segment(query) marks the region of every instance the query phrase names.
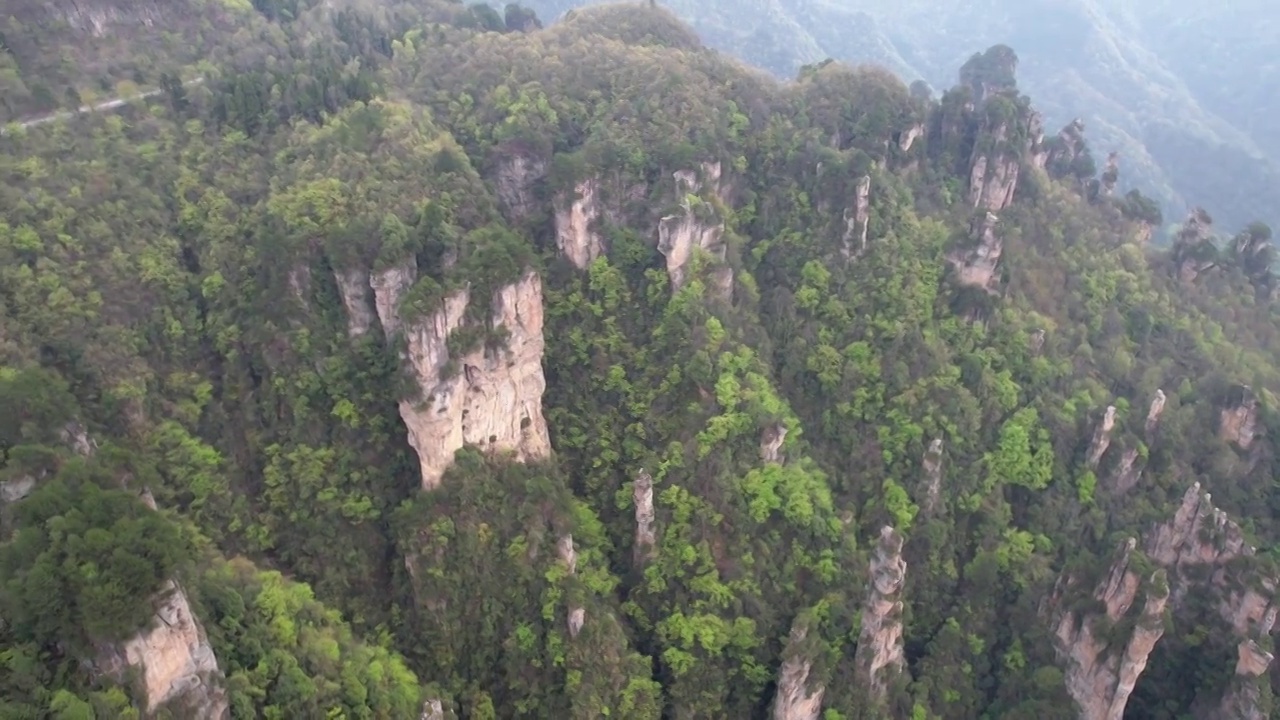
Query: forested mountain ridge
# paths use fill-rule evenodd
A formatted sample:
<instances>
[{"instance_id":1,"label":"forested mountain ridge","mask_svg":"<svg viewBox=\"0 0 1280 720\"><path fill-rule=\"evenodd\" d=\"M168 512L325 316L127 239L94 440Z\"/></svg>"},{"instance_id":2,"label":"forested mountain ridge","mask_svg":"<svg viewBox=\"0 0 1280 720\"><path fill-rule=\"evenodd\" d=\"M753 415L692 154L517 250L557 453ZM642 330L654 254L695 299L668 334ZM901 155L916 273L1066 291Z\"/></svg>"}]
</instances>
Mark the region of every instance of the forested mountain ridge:
<instances>
[{"instance_id":1,"label":"forested mountain ridge","mask_svg":"<svg viewBox=\"0 0 1280 720\"><path fill-rule=\"evenodd\" d=\"M1267 717L1271 710L1277 370L1270 229L1258 222L1223 238L1203 210L1189 217L1167 251L1146 244L1163 217L1151 199L1118 191L1118 167L1095 168L1078 127L1051 134L1016 85L1017 54L999 45L964 62L956 86L935 102L881 70L822 63L785 85L710 50L668 12L645 4L585 9L546 30L527 10L422 2L255 5L190 90L172 82L150 103L10 132L0 155L0 449L3 459L0 713L16 717L777 717L784 718Z\"/></svg>"},{"instance_id":2,"label":"forested mountain ridge","mask_svg":"<svg viewBox=\"0 0 1280 720\"><path fill-rule=\"evenodd\" d=\"M1277 29L1271 5L1261 0L1248 0L1212 6L1190 0L1079 0L1026 2L1019 0L938 3L924 0L676 0L666 3L711 44L788 79L801 67L831 58L851 64L869 63L889 68L909 83L918 79L940 90L950 86L955 69L974 52L998 43L1013 46L1021 56L1020 80L1054 128L1082 118L1097 150L1119 153L1125 168L1122 188L1139 188L1159 202L1171 222L1178 222L1191 207L1202 206L1233 226L1253 220L1280 221L1280 137L1275 133L1273 89L1279 81L1270 42ZM528 4L550 21L590 0L534 0Z\"/></svg>"}]
</instances>

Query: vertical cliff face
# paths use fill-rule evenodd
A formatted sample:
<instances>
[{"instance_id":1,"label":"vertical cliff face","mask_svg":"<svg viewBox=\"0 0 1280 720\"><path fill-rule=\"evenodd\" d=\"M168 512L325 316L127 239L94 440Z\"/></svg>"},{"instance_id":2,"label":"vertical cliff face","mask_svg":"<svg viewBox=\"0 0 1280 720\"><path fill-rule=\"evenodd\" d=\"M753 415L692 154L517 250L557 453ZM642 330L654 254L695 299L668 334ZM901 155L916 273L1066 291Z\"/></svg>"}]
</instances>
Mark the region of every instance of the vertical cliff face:
<instances>
[{"instance_id":1,"label":"vertical cliff face","mask_svg":"<svg viewBox=\"0 0 1280 720\"><path fill-rule=\"evenodd\" d=\"M341 298L345 308L348 320L348 333L353 338L364 336L372 326L375 319L375 311L372 304L370 279L368 274L360 268L353 268L345 271L335 270L335 277Z\"/></svg>"},{"instance_id":2,"label":"vertical cliff face","mask_svg":"<svg viewBox=\"0 0 1280 720\"><path fill-rule=\"evenodd\" d=\"M48 10L51 15L66 22L71 28L98 38L107 36L114 28L125 26L151 28L155 25L164 23L168 15L161 3L145 0L141 2L119 3L98 1L49 3Z\"/></svg>"},{"instance_id":3,"label":"vertical cliff face","mask_svg":"<svg viewBox=\"0 0 1280 720\"><path fill-rule=\"evenodd\" d=\"M882 529L870 566L870 586L867 601L862 614L862 623L855 658L855 682L867 691L869 697L878 702L884 700L890 681L904 669L905 663L901 614L903 609L901 594L906 578L906 563L902 557L903 537L892 528L887 526Z\"/></svg>"},{"instance_id":4,"label":"vertical cliff face","mask_svg":"<svg viewBox=\"0 0 1280 720\"><path fill-rule=\"evenodd\" d=\"M923 489L919 503L922 511L926 517L936 516L941 507L942 462L943 456L943 442L940 437L932 440L922 459L923 481Z\"/></svg>"},{"instance_id":5,"label":"vertical cliff face","mask_svg":"<svg viewBox=\"0 0 1280 720\"><path fill-rule=\"evenodd\" d=\"M821 684L811 682L809 677L812 670L812 663L805 651L804 646L808 631L802 623L798 622L792 627L784 654L785 659L780 669L772 713L773 720L818 720L826 687Z\"/></svg>"},{"instance_id":6,"label":"vertical cliff face","mask_svg":"<svg viewBox=\"0 0 1280 720\"><path fill-rule=\"evenodd\" d=\"M450 349L449 336L469 325L465 315L472 300L468 289L452 292L433 314L404 326L407 360L420 388L420 397L400 401L400 411L408 429L410 442L419 456L424 489L437 487L455 452L464 446L475 446L491 452L512 452L519 461L538 460L550 456L549 436L540 403L546 384L541 363L544 349L542 287L538 274L529 271L516 283L500 288L493 296L491 317L487 327L471 329L505 337L499 343L481 342L474 347ZM380 295L378 305L381 311L385 303Z\"/></svg>"},{"instance_id":7,"label":"vertical cliff face","mask_svg":"<svg viewBox=\"0 0 1280 720\"><path fill-rule=\"evenodd\" d=\"M974 243L972 247L949 254L948 260L957 270L956 280L959 284L983 289L994 293L999 284L999 275L997 271L1003 251L1003 242L996 234L996 228L1000 218L988 211L984 217L975 220L971 226L971 237Z\"/></svg>"},{"instance_id":8,"label":"vertical cliff face","mask_svg":"<svg viewBox=\"0 0 1280 720\"><path fill-rule=\"evenodd\" d=\"M762 433L760 447L760 457L764 463L780 463L784 461L780 452L788 433L787 427L779 424L775 424L767 427Z\"/></svg>"},{"instance_id":9,"label":"vertical cliff face","mask_svg":"<svg viewBox=\"0 0 1280 720\"><path fill-rule=\"evenodd\" d=\"M860 254L866 249L868 237L871 181L871 176L864 176L859 180L855 190L855 194L852 208L846 209L844 214L845 228L842 251L846 259Z\"/></svg>"},{"instance_id":10,"label":"vertical cliff face","mask_svg":"<svg viewBox=\"0 0 1280 720\"><path fill-rule=\"evenodd\" d=\"M1164 629L1156 620L1167 604L1176 616L1209 602L1240 640L1241 654L1236 679L1222 702L1224 707L1254 704L1242 714L1236 711L1220 717L1248 717L1260 707L1261 698L1250 690L1272 660L1255 642L1269 635L1276 618L1276 578L1260 576L1245 559L1255 551L1245 543L1242 530L1215 506L1197 483L1187 490L1172 519L1153 528L1144 544L1145 556L1159 568L1146 586L1146 603L1133 632L1122 647L1107 644L1096 627L1100 619L1111 625L1126 615L1142 584L1132 562L1137 541L1130 540L1093 596L1104 606L1101 612L1067 611L1055 617L1055 645L1066 666L1067 689L1081 708L1083 718L1119 718L1150 653ZM1051 603L1059 607L1073 580L1065 577ZM1192 594L1200 600L1188 602Z\"/></svg>"},{"instance_id":11,"label":"vertical cliff face","mask_svg":"<svg viewBox=\"0 0 1280 720\"><path fill-rule=\"evenodd\" d=\"M1115 625L1131 611L1144 583L1131 564L1137 541L1130 538L1122 548L1120 556L1092 595L1102 606L1102 613L1066 612L1058 616L1055 628L1055 647L1066 666L1065 677L1068 693L1077 702L1082 720L1121 720L1126 705L1154 647L1164 631L1163 617L1169 594L1164 572L1158 570L1146 583L1145 601L1138 615L1132 634L1114 646L1109 644L1099 631L1105 625ZM1068 588L1072 581L1068 579L1065 584Z\"/></svg>"},{"instance_id":12,"label":"vertical cliff face","mask_svg":"<svg viewBox=\"0 0 1280 720\"><path fill-rule=\"evenodd\" d=\"M149 626L127 641L104 649L99 663L105 672L121 680L129 670L137 673L145 691L147 712L152 713L166 704L182 708L182 716L200 720L221 720L229 716L228 702L221 686L224 680L203 628L192 614L186 593L171 581L154 599L155 613Z\"/></svg>"},{"instance_id":13,"label":"vertical cliff face","mask_svg":"<svg viewBox=\"0 0 1280 720\"><path fill-rule=\"evenodd\" d=\"M1231 443L1243 450L1249 450L1252 446L1259 434L1258 416L1259 404L1256 396L1248 386L1239 386L1232 394L1224 408L1220 412L1219 435L1225 441Z\"/></svg>"},{"instance_id":14,"label":"vertical cliff face","mask_svg":"<svg viewBox=\"0 0 1280 720\"><path fill-rule=\"evenodd\" d=\"M604 253L604 243L597 226L604 214L601 206L599 180L593 178L577 183L573 197L559 197L555 204L555 224L557 245L562 255L577 267L583 269Z\"/></svg>"},{"instance_id":15,"label":"vertical cliff face","mask_svg":"<svg viewBox=\"0 0 1280 720\"><path fill-rule=\"evenodd\" d=\"M505 215L511 220L518 223L531 217L538 208L539 200L536 190L537 184L547 176L548 163L545 159L518 150L503 154L497 164L494 183L497 197Z\"/></svg>"},{"instance_id":16,"label":"vertical cliff face","mask_svg":"<svg viewBox=\"0 0 1280 720\"><path fill-rule=\"evenodd\" d=\"M399 332L401 324L400 319L400 305L404 297L417 279L417 261L411 257L397 265L385 269L372 275L369 282L374 292L376 313L388 339Z\"/></svg>"},{"instance_id":17,"label":"vertical cliff face","mask_svg":"<svg viewBox=\"0 0 1280 720\"><path fill-rule=\"evenodd\" d=\"M924 136L926 129L924 124L920 123L916 123L899 134L898 141L899 148L904 152L909 152L918 140Z\"/></svg>"},{"instance_id":18,"label":"vertical cliff face","mask_svg":"<svg viewBox=\"0 0 1280 720\"><path fill-rule=\"evenodd\" d=\"M1095 469L1111 443L1111 435L1115 425L1116 410L1115 406L1108 406L1100 424L1095 430L1086 457L1086 464L1089 469Z\"/></svg>"},{"instance_id":19,"label":"vertical cliff face","mask_svg":"<svg viewBox=\"0 0 1280 720\"><path fill-rule=\"evenodd\" d=\"M1216 245L1214 240L1211 216L1202 208L1194 208L1174 238L1172 256L1177 277L1184 283L1194 282L1200 275L1216 266Z\"/></svg>"},{"instance_id":20,"label":"vertical cliff face","mask_svg":"<svg viewBox=\"0 0 1280 720\"><path fill-rule=\"evenodd\" d=\"M571 535L566 535L561 537L557 543L557 551L560 561L565 567L569 576L575 576L577 558L573 540ZM585 624L585 609L579 605L572 605L569 609L567 620L567 625L571 638L576 638Z\"/></svg>"},{"instance_id":21,"label":"vertical cliff face","mask_svg":"<svg viewBox=\"0 0 1280 720\"><path fill-rule=\"evenodd\" d=\"M1269 714L1265 709L1267 704L1263 690L1268 683L1267 671L1274 656L1261 648L1255 641L1246 639L1241 641L1237 647L1237 661L1234 676L1230 682L1221 703L1213 717L1235 720L1268 720Z\"/></svg>"},{"instance_id":22,"label":"vertical cliff face","mask_svg":"<svg viewBox=\"0 0 1280 720\"><path fill-rule=\"evenodd\" d=\"M993 151L975 155L971 165L969 187L969 200L972 207L994 212L1000 212L1012 203L1020 172L1020 158L1012 153ZM1002 126L996 131L997 142L1005 142L1008 128Z\"/></svg>"},{"instance_id":23,"label":"vertical cliff face","mask_svg":"<svg viewBox=\"0 0 1280 720\"><path fill-rule=\"evenodd\" d=\"M653 479L643 468L637 476L633 485L633 497L636 527L634 546L634 561L637 566L642 566L652 558L656 550L655 512L653 498Z\"/></svg>"},{"instance_id":24,"label":"vertical cliff face","mask_svg":"<svg viewBox=\"0 0 1280 720\"><path fill-rule=\"evenodd\" d=\"M1167 399L1162 390L1158 388L1149 407L1149 411L1144 426L1144 431L1148 442L1152 441L1158 428L1160 418L1163 413Z\"/></svg>"},{"instance_id":25,"label":"vertical cliff face","mask_svg":"<svg viewBox=\"0 0 1280 720\"><path fill-rule=\"evenodd\" d=\"M712 283L718 297L726 297L731 293L733 277L732 271L725 263L727 248L723 238L725 227L712 204L698 196L700 192L718 196L721 191L721 164L717 163L702 163L700 171L685 170L674 173L677 196L680 200L680 212L661 218L658 227L658 249L665 257L669 276L673 290L680 290L688 280L688 266L697 250L710 257L715 266L712 272Z\"/></svg>"}]
</instances>

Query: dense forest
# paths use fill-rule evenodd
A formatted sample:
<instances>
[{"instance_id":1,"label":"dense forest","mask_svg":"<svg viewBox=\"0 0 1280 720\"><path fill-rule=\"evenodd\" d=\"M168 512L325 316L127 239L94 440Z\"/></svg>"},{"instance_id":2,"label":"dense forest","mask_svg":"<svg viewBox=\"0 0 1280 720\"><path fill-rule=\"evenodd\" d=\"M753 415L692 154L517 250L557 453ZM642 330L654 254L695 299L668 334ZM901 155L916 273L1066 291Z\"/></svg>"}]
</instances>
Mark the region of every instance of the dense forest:
<instances>
[{"instance_id":1,"label":"dense forest","mask_svg":"<svg viewBox=\"0 0 1280 720\"><path fill-rule=\"evenodd\" d=\"M878 68L814 63L784 83L714 51L654 1L584 8L547 27L531 10L435 0L191 0L161 4L19 4L0 40L5 117L20 121L93 99L132 98L120 107L3 129L0 153L0 718L902 718L1275 718L1271 632L1276 616L1280 340L1270 227L1216 228L1208 206L1179 219L1169 248L1149 243L1166 220L1152 198L1118 190L1119 160L1093 157L1081 128L1048 129L1018 85L1016 47L977 48L939 99Z\"/></svg>"}]
</instances>

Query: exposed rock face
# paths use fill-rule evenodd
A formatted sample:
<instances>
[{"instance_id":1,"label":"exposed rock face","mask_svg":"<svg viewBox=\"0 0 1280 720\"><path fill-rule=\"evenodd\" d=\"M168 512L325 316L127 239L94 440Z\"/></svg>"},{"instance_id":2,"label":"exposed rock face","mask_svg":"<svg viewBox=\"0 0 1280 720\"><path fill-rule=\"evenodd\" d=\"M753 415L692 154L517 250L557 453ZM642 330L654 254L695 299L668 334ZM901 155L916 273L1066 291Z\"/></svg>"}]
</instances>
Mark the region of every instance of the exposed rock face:
<instances>
[{"instance_id":1,"label":"exposed rock face","mask_svg":"<svg viewBox=\"0 0 1280 720\"><path fill-rule=\"evenodd\" d=\"M843 238L843 254L847 257L855 256L865 251L868 239L871 180L870 176L864 176L859 181L856 187L853 208L845 210L844 217L846 229Z\"/></svg>"},{"instance_id":2,"label":"exposed rock face","mask_svg":"<svg viewBox=\"0 0 1280 720\"><path fill-rule=\"evenodd\" d=\"M298 303L305 310L310 308L309 300L311 288L311 272L309 266L305 264L297 264L288 271L288 284L291 292Z\"/></svg>"},{"instance_id":3,"label":"exposed rock face","mask_svg":"<svg viewBox=\"0 0 1280 720\"><path fill-rule=\"evenodd\" d=\"M374 292L376 312L385 334L388 338L399 332L401 324L400 319L400 305L405 295L413 285L417 278L417 261L411 257L400 264L375 273L370 277L370 284Z\"/></svg>"},{"instance_id":4,"label":"exposed rock face","mask_svg":"<svg viewBox=\"0 0 1280 720\"><path fill-rule=\"evenodd\" d=\"M922 466L924 477L924 492L919 504L922 510L926 516L935 516L941 508L941 493L943 442L941 438L932 440L922 459Z\"/></svg>"},{"instance_id":5,"label":"exposed rock face","mask_svg":"<svg viewBox=\"0 0 1280 720\"><path fill-rule=\"evenodd\" d=\"M901 595L906 575L906 564L901 555L904 538L892 528L887 526L882 529L870 567L870 587L867 602L863 610L861 630L855 657L855 682L867 690L869 697L879 702L884 700L890 680L904 669L905 661L901 615L903 607Z\"/></svg>"},{"instance_id":6,"label":"exposed rock face","mask_svg":"<svg viewBox=\"0 0 1280 720\"><path fill-rule=\"evenodd\" d=\"M59 434L61 440L76 454L86 458L92 456L98 447L96 441L90 438L85 427L77 421L72 420L66 424Z\"/></svg>"},{"instance_id":7,"label":"exposed rock face","mask_svg":"<svg viewBox=\"0 0 1280 720\"><path fill-rule=\"evenodd\" d=\"M171 581L155 600L155 615L150 626L125 642L105 649L99 662L106 673L121 679L127 670L132 669L138 672L146 693L146 708L149 713L170 702L179 702L187 716L197 720L220 720L229 716L229 707L222 685L223 677L203 629L192 614L185 592Z\"/></svg>"},{"instance_id":8,"label":"exposed rock face","mask_svg":"<svg viewBox=\"0 0 1280 720\"><path fill-rule=\"evenodd\" d=\"M1159 420L1164 410L1167 399L1162 390L1158 389L1157 390L1150 405L1144 428L1145 434L1149 442L1154 436L1155 432L1158 427Z\"/></svg>"},{"instance_id":9,"label":"exposed rock face","mask_svg":"<svg viewBox=\"0 0 1280 720\"><path fill-rule=\"evenodd\" d=\"M705 163L701 166L702 180L695 171L687 170L674 173L678 196L681 200L681 212L660 219L658 230L658 249L665 257L673 291L678 291L688 280L688 265L696 250L703 252L711 257L716 266L713 272L713 283L719 297L727 297L731 291L733 277L731 269L724 264L727 250L723 237L725 226L716 215L714 207L697 196L705 186L709 192L718 195L720 191L721 167L719 163Z\"/></svg>"},{"instance_id":10,"label":"exposed rock face","mask_svg":"<svg viewBox=\"0 0 1280 720\"><path fill-rule=\"evenodd\" d=\"M655 519L655 512L653 500L653 479L643 468L633 482L633 498L635 510L636 531L634 549L634 559L637 566L641 566L653 556L656 542Z\"/></svg>"},{"instance_id":11,"label":"exposed rock face","mask_svg":"<svg viewBox=\"0 0 1280 720\"><path fill-rule=\"evenodd\" d=\"M1053 174L1060 177L1066 175L1086 149L1084 134L1085 126L1081 118L1076 118L1058 133L1056 146L1050 150L1047 159L1048 166L1053 170Z\"/></svg>"},{"instance_id":12,"label":"exposed rock face","mask_svg":"<svg viewBox=\"0 0 1280 720\"><path fill-rule=\"evenodd\" d=\"M1043 117L1039 112L1031 111L1029 119L1028 146L1028 159L1033 166L1043 170L1047 164L1049 156L1049 150L1044 144Z\"/></svg>"},{"instance_id":13,"label":"exposed rock face","mask_svg":"<svg viewBox=\"0 0 1280 720\"><path fill-rule=\"evenodd\" d=\"M1117 493L1124 493L1133 488L1139 482L1144 467L1138 463L1139 451L1131 448L1124 451L1113 475L1112 486Z\"/></svg>"},{"instance_id":14,"label":"exposed rock face","mask_svg":"<svg viewBox=\"0 0 1280 720\"><path fill-rule=\"evenodd\" d=\"M1157 642L1164 632L1163 617L1169 594L1163 571L1157 570L1147 583L1146 598L1131 636L1119 647L1109 647L1105 639L1095 634L1097 617L1068 612L1058 618L1055 630L1055 647L1067 666L1065 675L1068 692L1078 705L1082 720L1121 720L1125 706ZM1143 586L1142 579L1129 565L1137 542L1131 538L1122 548L1121 555L1092 596L1105 606L1104 616L1113 625L1128 613Z\"/></svg>"},{"instance_id":15,"label":"exposed rock face","mask_svg":"<svg viewBox=\"0 0 1280 720\"><path fill-rule=\"evenodd\" d=\"M1106 165L1101 176L1100 189L1100 194L1105 197L1109 197L1113 195L1118 180L1119 172L1119 153L1114 151L1109 153Z\"/></svg>"},{"instance_id":16,"label":"exposed rock face","mask_svg":"<svg viewBox=\"0 0 1280 720\"><path fill-rule=\"evenodd\" d=\"M1086 464L1090 470L1096 469L1101 458L1111 444L1111 434L1114 429L1116 412L1115 406L1108 406L1101 423L1096 429L1087 453Z\"/></svg>"},{"instance_id":17,"label":"exposed rock face","mask_svg":"<svg viewBox=\"0 0 1280 720\"><path fill-rule=\"evenodd\" d=\"M1249 563L1237 562L1255 551L1245 544L1242 530L1214 505L1197 483L1187 490L1172 520L1154 527L1143 546L1146 556L1161 568L1148 584L1147 603L1122 655L1094 635L1093 622L1097 616L1081 616L1069 612L1056 618L1056 648L1067 663L1066 685L1087 718L1121 718L1126 700L1163 628L1155 621L1167 602L1176 614L1185 607L1196 607L1199 603L1184 603L1190 592L1206 593L1241 643L1236 680L1222 702L1235 710L1217 717L1253 717L1259 707L1257 694L1251 694L1252 680L1264 672L1271 659L1269 653L1254 652L1256 638L1268 636L1276 620L1276 578L1254 576ZM1094 596L1105 605L1105 614L1112 622L1125 615L1141 583L1129 563L1137 543L1131 539ZM1062 599L1061 586L1054 601ZM1068 588L1072 581L1069 577L1063 581Z\"/></svg>"},{"instance_id":18,"label":"exposed rock face","mask_svg":"<svg viewBox=\"0 0 1280 720\"><path fill-rule=\"evenodd\" d=\"M150 28L166 19L164 9L160 2L144 2L130 3L92 2L66 2L52 3L48 5L51 14L64 20L74 29L98 38L107 36L115 26L139 26Z\"/></svg>"},{"instance_id":19,"label":"exposed rock face","mask_svg":"<svg viewBox=\"0 0 1280 720\"><path fill-rule=\"evenodd\" d=\"M954 252L948 256L948 261L957 269L957 280L960 284L981 288L989 292L994 292L999 283L998 266L1003 250L1003 241L996 235L995 230L1000 219L989 211L982 219L976 220L971 226L971 235L977 244L966 250Z\"/></svg>"},{"instance_id":20,"label":"exposed rock face","mask_svg":"<svg viewBox=\"0 0 1280 720\"><path fill-rule=\"evenodd\" d=\"M1216 266L1214 258L1216 251L1212 228L1212 219L1204 208L1194 208L1173 240L1173 257L1177 275L1182 282L1187 283L1195 281L1200 274Z\"/></svg>"},{"instance_id":21,"label":"exposed rock face","mask_svg":"<svg viewBox=\"0 0 1280 720\"><path fill-rule=\"evenodd\" d=\"M34 490L37 482L36 478L29 476L23 476L10 481L0 482L0 500L7 504L17 502L29 496Z\"/></svg>"},{"instance_id":22,"label":"exposed rock face","mask_svg":"<svg viewBox=\"0 0 1280 720\"><path fill-rule=\"evenodd\" d=\"M1258 421L1259 406L1256 396L1248 386L1241 386L1236 389L1225 408L1221 410L1219 435L1223 440L1234 444L1243 450L1249 450L1259 434Z\"/></svg>"},{"instance_id":23,"label":"exposed rock face","mask_svg":"<svg viewBox=\"0 0 1280 720\"><path fill-rule=\"evenodd\" d=\"M1020 172L1020 163L1017 157L1004 153L980 154L974 158L970 171L969 196L970 204L975 208L985 209L990 212L1000 212L1012 203ZM1003 142L1008 130L1002 125L997 132L997 142Z\"/></svg>"},{"instance_id":24,"label":"exposed rock face","mask_svg":"<svg viewBox=\"0 0 1280 720\"><path fill-rule=\"evenodd\" d=\"M599 197L599 181L593 178L577 183L573 199L559 197L556 203L555 222L557 245L561 253L578 268L584 269L604 253L604 244L596 226L603 215Z\"/></svg>"},{"instance_id":25,"label":"exposed rock face","mask_svg":"<svg viewBox=\"0 0 1280 720\"><path fill-rule=\"evenodd\" d=\"M918 123L899 133L898 145L903 152L909 152L917 140L925 135L925 125Z\"/></svg>"},{"instance_id":26,"label":"exposed rock face","mask_svg":"<svg viewBox=\"0 0 1280 720\"><path fill-rule=\"evenodd\" d=\"M335 270L335 278L347 314L349 337L356 338L367 334L375 319L375 315L370 292L372 286L368 274L360 268L353 268L345 271Z\"/></svg>"},{"instance_id":27,"label":"exposed rock face","mask_svg":"<svg viewBox=\"0 0 1280 720\"><path fill-rule=\"evenodd\" d=\"M538 197L535 191L538 182L547 177L548 163L545 159L537 157L525 152L516 151L503 155L498 162L495 177L496 194L501 206L510 220L520 222L532 216L539 206Z\"/></svg>"},{"instance_id":28,"label":"exposed rock face","mask_svg":"<svg viewBox=\"0 0 1280 720\"><path fill-rule=\"evenodd\" d=\"M779 463L783 461L780 452L788 432L786 427L779 424L774 424L766 428L762 433L760 448L760 455L763 462L770 463Z\"/></svg>"},{"instance_id":29,"label":"exposed rock face","mask_svg":"<svg viewBox=\"0 0 1280 720\"><path fill-rule=\"evenodd\" d=\"M493 296L489 329L507 334L501 347L486 347L486 342L453 357L447 344L451 334L467 325L465 315L471 300L468 288L448 295L438 311L405 327L408 360L421 390L421 398L400 401L400 413L408 428L410 442L419 456L424 490L437 487L446 469L452 464L454 453L465 445L480 447L491 452L513 452L518 461L538 460L550 456L549 436L540 403L546 383L541 363L544 349L542 287L539 275L529 271L516 283L500 288ZM385 305L380 295L379 309Z\"/></svg>"},{"instance_id":30,"label":"exposed rock face","mask_svg":"<svg viewBox=\"0 0 1280 720\"><path fill-rule=\"evenodd\" d=\"M1029 348L1033 354L1039 354L1043 347L1047 337L1044 329L1036 329L1032 334L1029 340Z\"/></svg>"},{"instance_id":31,"label":"exposed rock face","mask_svg":"<svg viewBox=\"0 0 1280 720\"><path fill-rule=\"evenodd\" d=\"M445 720L445 714L442 701L438 699L432 699L425 700L420 720Z\"/></svg>"},{"instance_id":32,"label":"exposed rock face","mask_svg":"<svg viewBox=\"0 0 1280 720\"><path fill-rule=\"evenodd\" d=\"M576 575L576 553L571 535L565 535L560 538L557 544L557 550L560 561L566 566L569 576ZM569 608L567 623L571 638L576 638L585 623L585 609L575 605Z\"/></svg>"},{"instance_id":33,"label":"exposed rock face","mask_svg":"<svg viewBox=\"0 0 1280 720\"><path fill-rule=\"evenodd\" d=\"M802 646L807 636L807 629L798 622L792 629L784 655L786 659L780 668L772 714L773 720L818 720L826 687L820 684L811 685L808 680L813 665L803 651Z\"/></svg>"}]
</instances>

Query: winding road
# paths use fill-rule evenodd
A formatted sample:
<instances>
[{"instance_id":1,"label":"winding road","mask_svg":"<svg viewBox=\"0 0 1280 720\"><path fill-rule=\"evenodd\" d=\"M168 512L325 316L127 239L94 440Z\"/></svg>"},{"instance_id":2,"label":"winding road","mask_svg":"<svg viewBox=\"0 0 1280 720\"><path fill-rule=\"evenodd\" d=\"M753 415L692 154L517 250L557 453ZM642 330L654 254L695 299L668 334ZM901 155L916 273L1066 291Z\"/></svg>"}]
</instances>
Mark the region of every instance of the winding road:
<instances>
[{"instance_id":1,"label":"winding road","mask_svg":"<svg viewBox=\"0 0 1280 720\"><path fill-rule=\"evenodd\" d=\"M125 98L117 98L91 105L84 105L75 110L63 111L52 113L28 120L10 124L5 127L0 127L0 135L6 134L13 126L22 129L67 119L83 113L110 110L160 94L162 90L156 89ZM205 79L201 77L183 83L184 87L202 83Z\"/></svg>"}]
</instances>

